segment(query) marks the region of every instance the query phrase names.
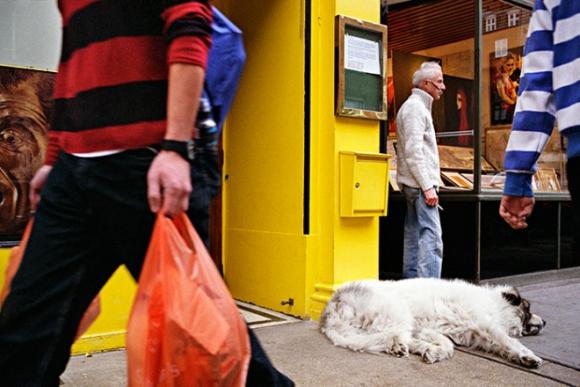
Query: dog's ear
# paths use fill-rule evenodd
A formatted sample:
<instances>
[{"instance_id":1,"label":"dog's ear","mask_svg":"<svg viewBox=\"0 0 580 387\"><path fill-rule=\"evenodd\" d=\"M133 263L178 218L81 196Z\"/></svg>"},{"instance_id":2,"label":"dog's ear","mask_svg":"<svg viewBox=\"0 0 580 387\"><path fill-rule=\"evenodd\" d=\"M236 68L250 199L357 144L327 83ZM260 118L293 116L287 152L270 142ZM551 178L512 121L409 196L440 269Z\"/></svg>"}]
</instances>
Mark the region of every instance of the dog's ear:
<instances>
[{"instance_id":1,"label":"dog's ear","mask_svg":"<svg viewBox=\"0 0 580 387\"><path fill-rule=\"evenodd\" d=\"M502 292L502 295L505 300L510 304L514 306L518 306L521 304L522 300L520 295L517 289L515 288L510 288L509 290Z\"/></svg>"}]
</instances>

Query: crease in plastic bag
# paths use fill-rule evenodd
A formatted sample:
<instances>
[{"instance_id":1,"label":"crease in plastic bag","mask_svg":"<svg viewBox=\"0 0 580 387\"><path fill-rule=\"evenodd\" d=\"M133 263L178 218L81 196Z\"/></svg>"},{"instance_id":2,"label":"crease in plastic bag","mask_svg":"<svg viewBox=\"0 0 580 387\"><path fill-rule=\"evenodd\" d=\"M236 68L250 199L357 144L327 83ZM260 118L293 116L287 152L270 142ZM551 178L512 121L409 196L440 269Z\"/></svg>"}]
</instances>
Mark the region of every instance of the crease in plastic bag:
<instances>
[{"instance_id":1,"label":"crease in plastic bag","mask_svg":"<svg viewBox=\"0 0 580 387\"><path fill-rule=\"evenodd\" d=\"M250 346L246 326L227 288L203 244L184 213L172 219L161 215L157 218L139 282L139 286L128 324L127 341L129 386L245 386L250 354Z\"/></svg>"}]
</instances>

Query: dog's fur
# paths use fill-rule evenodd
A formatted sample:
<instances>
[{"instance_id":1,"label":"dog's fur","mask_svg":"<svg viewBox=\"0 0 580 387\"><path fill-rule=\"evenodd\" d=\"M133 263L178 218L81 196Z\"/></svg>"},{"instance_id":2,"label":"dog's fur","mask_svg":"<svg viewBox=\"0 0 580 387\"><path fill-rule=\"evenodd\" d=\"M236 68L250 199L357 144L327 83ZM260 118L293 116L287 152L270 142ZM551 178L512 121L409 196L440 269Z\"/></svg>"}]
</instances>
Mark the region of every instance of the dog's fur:
<instances>
[{"instance_id":1,"label":"dog's fur","mask_svg":"<svg viewBox=\"0 0 580 387\"><path fill-rule=\"evenodd\" d=\"M530 368L539 366L543 361L514 337L539 334L546 322L535 314L530 313L530 305L513 286L479 286L458 280L420 279L409 279L398 281L386 281L366 280L347 283L337 289L321 316L320 329L335 345L358 351L383 352L399 357L404 357L411 353L420 355L425 362L432 363L452 357L455 344L496 354L508 360Z\"/></svg>"}]
</instances>

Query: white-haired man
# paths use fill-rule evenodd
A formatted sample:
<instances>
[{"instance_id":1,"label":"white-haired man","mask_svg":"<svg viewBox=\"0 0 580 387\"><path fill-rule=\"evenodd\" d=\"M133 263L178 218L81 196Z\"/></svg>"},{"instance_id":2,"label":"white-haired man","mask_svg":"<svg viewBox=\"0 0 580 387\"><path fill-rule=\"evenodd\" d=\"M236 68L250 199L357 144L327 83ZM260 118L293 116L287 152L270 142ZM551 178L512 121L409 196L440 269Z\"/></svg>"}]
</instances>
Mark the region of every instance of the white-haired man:
<instances>
[{"instance_id":1,"label":"white-haired man","mask_svg":"<svg viewBox=\"0 0 580 387\"><path fill-rule=\"evenodd\" d=\"M431 109L433 101L440 99L445 89L441 66L435 62L424 62L414 74L412 93L399 109L397 116L397 135L398 139L397 158L397 179L407 203L404 232L403 276L407 278L422 277L440 277L441 273L443 249L442 232L438 209L438 187L440 179L439 159Z\"/></svg>"}]
</instances>

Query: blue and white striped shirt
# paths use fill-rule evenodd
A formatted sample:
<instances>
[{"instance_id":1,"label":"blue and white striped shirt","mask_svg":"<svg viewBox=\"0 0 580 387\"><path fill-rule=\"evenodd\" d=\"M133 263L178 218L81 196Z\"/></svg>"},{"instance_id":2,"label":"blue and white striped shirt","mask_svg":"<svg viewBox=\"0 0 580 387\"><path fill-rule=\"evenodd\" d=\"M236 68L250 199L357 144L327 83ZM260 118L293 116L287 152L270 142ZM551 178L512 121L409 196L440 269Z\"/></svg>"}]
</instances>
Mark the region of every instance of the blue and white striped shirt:
<instances>
[{"instance_id":1,"label":"blue and white striped shirt","mask_svg":"<svg viewBox=\"0 0 580 387\"><path fill-rule=\"evenodd\" d=\"M551 134L556 120L560 131L568 140L567 158L580 157L580 0L536 0L525 46L521 81L512 128L505 156L504 165L507 175L503 194L514 196L533 196L531 180L537 168L537 161Z\"/></svg>"}]
</instances>

